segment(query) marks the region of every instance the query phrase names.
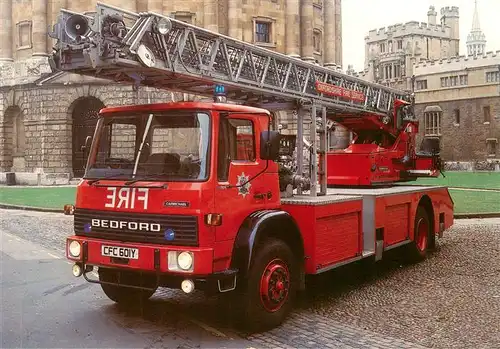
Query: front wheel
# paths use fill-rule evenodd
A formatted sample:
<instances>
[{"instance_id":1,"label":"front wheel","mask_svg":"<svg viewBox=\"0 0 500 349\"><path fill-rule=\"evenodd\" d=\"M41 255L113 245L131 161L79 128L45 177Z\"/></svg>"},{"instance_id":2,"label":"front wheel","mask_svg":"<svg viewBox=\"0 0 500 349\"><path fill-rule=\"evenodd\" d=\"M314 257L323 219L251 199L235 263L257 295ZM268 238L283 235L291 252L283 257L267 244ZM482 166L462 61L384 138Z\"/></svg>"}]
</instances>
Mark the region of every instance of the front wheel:
<instances>
[{"instance_id":1,"label":"front wheel","mask_svg":"<svg viewBox=\"0 0 500 349\"><path fill-rule=\"evenodd\" d=\"M116 271L111 269L99 268L99 280L106 282L122 283L127 285L131 285L152 288L148 290L108 284L101 284L101 288L108 298L119 304L141 305L149 299L156 292L154 276L144 276L139 273L133 272Z\"/></svg>"},{"instance_id":2,"label":"front wheel","mask_svg":"<svg viewBox=\"0 0 500 349\"><path fill-rule=\"evenodd\" d=\"M245 329L255 332L264 331L279 326L290 312L298 284L298 269L291 250L289 246L281 240L269 239L258 246L256 253L251 263L251 267L247 276L246 283L236 292L240 310L239 314L242 318Z\"/></svg>"}]
</instances>

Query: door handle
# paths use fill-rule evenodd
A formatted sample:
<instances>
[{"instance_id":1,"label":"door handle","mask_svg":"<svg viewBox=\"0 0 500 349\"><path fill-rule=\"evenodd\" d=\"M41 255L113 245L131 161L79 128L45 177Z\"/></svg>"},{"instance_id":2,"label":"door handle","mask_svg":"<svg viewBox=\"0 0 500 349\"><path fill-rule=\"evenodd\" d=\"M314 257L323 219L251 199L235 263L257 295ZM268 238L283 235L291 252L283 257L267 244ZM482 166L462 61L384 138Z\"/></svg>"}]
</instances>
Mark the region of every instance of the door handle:
<instances>
[{"instance_id":1,"label":"door handle","mask_svg":"<svg viewBox=\"0 0 500 349\"><path fill-rule=\"evenodd\" d=\"M264 198L270 199L272 198L272 194L271 191L266 192L268 193L258 193L254 194L254 198L257 199L266 199Z\"/></svg>"}]
</instances>

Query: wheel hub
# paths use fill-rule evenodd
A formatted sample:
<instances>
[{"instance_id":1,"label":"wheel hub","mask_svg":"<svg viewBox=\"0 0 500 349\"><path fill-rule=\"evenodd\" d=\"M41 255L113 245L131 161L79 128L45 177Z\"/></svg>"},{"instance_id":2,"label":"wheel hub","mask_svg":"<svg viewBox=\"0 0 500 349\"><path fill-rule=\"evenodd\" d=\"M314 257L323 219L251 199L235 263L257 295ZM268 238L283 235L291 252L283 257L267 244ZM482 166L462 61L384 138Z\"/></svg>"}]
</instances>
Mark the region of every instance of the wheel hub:
<instances>
[{"instance_id":1,"label":"wheel hub","mask_svg":"<svg viewBox=\"0 0 500 349\"><path fill-rule=\"evenodd\" d=\"M417 234L416 238L416 242L417 246L420 251L424 251L427 245L428 227L428 225L425 220L421 218L418 222L417 224L417 228L416 233Z\"/></svg>"},{"instance_id":2,"label":"wheel hub","mask_svg":"<svg viewBox=\"0 0 500 349\"><path fill-rule=\"evenodd\" d=\"M267 311L272 312L278 311L286 301L288 297L290 284L290 276L289 271L285 263L280 260L273 260L265 268L261 278L260 288L261 300L262 304Z\"/></svg>"}]
</instances>

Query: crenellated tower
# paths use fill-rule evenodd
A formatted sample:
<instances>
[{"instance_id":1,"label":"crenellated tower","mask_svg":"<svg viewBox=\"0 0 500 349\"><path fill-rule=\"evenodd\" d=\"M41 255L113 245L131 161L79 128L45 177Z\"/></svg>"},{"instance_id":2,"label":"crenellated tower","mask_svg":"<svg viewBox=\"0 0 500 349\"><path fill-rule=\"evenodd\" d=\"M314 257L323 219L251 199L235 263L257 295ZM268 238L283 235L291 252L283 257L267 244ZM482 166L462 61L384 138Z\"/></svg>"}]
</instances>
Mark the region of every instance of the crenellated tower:
<instances>
[{"instance_id":1,"label":"crenellated tower","mask_svg":"<svg viewBox=\"0 0 500 349\"><path fill-rule=\"evenodd\" d=\"M485 49L486 45L486 41L485 34L481 31L480 25L477 0L475 0L475 7L473 17L472 27L470 32L467 37L466 45L467 47L467 56L473 56L484 55L486 51Z\"/></svg>"},{"instance_id":2,"label":"crenellated tower","mask_svg":"<svg viewBox=\"0 0 500 349\"><path fill-rule=\"evenodd\" d=\"M451 57L455 56L459 56L460 31L459 24L459 8L455 6L448 6L441 9L441 25L446 26L450 28L450 40L451 38L450 47L450 55Z\"/></svg>"}]
</instances>

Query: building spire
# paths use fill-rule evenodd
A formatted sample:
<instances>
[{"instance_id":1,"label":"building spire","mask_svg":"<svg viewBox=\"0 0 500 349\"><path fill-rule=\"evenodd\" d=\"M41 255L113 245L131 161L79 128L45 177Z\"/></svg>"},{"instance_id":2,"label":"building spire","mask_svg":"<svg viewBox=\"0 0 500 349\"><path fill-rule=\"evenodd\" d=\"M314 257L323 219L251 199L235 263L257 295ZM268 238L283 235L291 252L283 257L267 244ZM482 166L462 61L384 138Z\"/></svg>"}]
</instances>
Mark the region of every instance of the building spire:
<instances>
[{"instance_id":1,"label":"building spire","mask_svg":"<svg viewBox=\"0 0 500 349\"><path fill-rule=\"evenodd\" d=\"M484 55L485 51L486 41L485 34L480 30L479 14L477 0L475 0L475 7L474 11L472 24L472 28L469 34L468 34L466 43L467 49L467 54L470 56Z\"/></svg>"},{"instance_id":2,"label":"building spire","mask_svg":"<svg viewBox=\"0 0 500 349\"><path fill-rule=\"evenodd\" d=\"M477 0L475 0L475 7L473 17L472 27L472 31L480 31L480 24L478 11L478 7Z\"/></svg>"}]
</instances>

